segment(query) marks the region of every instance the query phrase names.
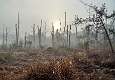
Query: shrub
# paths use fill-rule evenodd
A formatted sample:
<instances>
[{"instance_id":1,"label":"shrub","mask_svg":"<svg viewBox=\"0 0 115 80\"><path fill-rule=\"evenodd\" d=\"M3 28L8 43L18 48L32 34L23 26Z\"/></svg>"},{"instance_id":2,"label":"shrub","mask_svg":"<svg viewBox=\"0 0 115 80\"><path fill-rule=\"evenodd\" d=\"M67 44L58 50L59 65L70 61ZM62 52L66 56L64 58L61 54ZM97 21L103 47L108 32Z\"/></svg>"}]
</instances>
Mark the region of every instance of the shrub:
<instances>
[{"instance_id":1,"label":"shrub","mask_svg":"<svg viewBox=\"0 0 115 80\"><path fill-rule=\"evenodd\" d=\"M0 53L0 63L6 63L14 61L15 57L14 58L13 54L9 53Z\"/></svg>"}]
</instances>

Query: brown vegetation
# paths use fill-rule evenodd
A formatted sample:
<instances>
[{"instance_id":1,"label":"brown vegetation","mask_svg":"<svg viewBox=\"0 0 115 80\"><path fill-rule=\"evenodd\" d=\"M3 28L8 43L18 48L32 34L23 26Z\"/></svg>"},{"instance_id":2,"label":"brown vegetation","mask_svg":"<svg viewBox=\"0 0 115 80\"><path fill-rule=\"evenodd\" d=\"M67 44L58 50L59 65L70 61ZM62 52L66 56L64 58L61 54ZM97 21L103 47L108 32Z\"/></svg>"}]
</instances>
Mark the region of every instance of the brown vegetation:
<instances>
[{"instance_id":1,"label":"brown vegetation","mask_svg":"<svg viewBox=\"0 0 115 80\"><path fill-rule=\"evenodd\" d=\"M40 56L40 54L39 53L37 54L29 53L28 57L35 59L30 62L29 61L25 61L25 63L23 64L19 65L19 63L17 65L15 64L2 64L0 67L0 80L110 80L114 79L115 70L115 65L113 65L113 63L108 61L107 63L104 58L104 57L102 58L101 54L96 54L91 51L89 51L93 53L94 54L88 53L86 55L86 52L81 50L69 50L67 51L71 53L71 55L61 56L61 55L57 57L57 58L52 55L55 50L52 49L48 50L50 49L41 51L42 52L46 52L44 56L43 54L41 57L49 58L45 61L39 61L37 57L38 55ZM48 53L51 52L53 53L48 57L49 53L46 57L46 53ZM112 67L110 67L110 64L114 66ZM23 63L23 62L24 61L20 62L21 63ZM25 64L26 63L28 63L29 64ZM55 52L54 55L56 54ZM54 57L52 58L49 57ZM29 55L31 54L31 56ZM27 56L26 54L25 56ZM58 52L57 53L58 55Z\"/></svg>"}]
</instances>

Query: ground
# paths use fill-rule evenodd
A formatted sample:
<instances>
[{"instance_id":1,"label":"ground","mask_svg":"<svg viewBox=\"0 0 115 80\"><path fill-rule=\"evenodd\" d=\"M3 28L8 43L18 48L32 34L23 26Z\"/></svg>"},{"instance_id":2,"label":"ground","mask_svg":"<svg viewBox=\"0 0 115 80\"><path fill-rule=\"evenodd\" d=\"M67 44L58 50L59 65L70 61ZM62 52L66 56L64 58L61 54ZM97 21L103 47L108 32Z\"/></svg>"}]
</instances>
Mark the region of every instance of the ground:
<instances>
[{"instance_id":1,"label":"ground","mask_svg":"<svg viewBox=\"0 0 115 80\"><path fill-rule=\"evenodd\" d=\"M105 50L101 49L99 50L93 49L88 51L81 49L74 49L60 48L58 49L48 48L46 49L24 49L6 50L0 50L0 80L114 80L115 78L115 61L111 57L109 54L111 54L109 50Z\"/></svg>"}]
</instances>

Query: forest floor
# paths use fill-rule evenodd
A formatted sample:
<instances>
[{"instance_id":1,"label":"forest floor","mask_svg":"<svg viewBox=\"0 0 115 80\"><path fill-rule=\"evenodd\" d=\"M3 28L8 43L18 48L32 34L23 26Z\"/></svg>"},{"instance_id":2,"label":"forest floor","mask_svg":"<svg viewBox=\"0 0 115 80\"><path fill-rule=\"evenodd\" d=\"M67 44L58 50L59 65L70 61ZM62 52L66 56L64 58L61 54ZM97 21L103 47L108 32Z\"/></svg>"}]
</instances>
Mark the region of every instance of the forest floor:
<instances>
[{"instance_id":1,"label":"forest floor","mask_svg":"<svg viewBox=\"0 0 115 80\"><path fill-rule=\"evenodd\" d=\"M94 49L87 51L83 49L70 49L60 48L58 49L49 48L45 49L22 49L9 51L5 50L0 50L0 80L115 80L115 58L114 54L111 58L110 54L111 54L109 50L98 50Z\"/></svg>"}]
</instances>

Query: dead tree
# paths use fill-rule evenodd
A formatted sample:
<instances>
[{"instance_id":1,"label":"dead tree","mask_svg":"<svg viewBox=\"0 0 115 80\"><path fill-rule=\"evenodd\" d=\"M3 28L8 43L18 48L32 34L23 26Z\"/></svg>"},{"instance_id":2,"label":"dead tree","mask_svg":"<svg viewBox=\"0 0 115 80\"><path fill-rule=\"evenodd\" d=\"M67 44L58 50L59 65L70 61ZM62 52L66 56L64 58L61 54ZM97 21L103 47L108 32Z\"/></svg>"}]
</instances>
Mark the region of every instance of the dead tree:
<instances>
[{"instance_id":1,"label":"dead tree","mask_svg":"<svg viewBox=\"0 0 115 80\"><path fill-rule=\"evenodd\" d=\"M75 19L74 22L76 23L74 23L76 31L76 39L77 37L77 29L78 25L77 27L78 24L75 22L78 20L78 16L75 15Z\"/></svg>"},{"instance_id":2,"label":"dead tree","mask_svg":"<svg viewBox=\"0 0 115 80\"><path fill-rule=\"evenodd\" d=\"M17 33L17 39L18 37L17 41L18 39L17 44L17 46L19 42L20 30L20 20L19 11L18 13L18 21L17 28L18 26L17 30L18 28Z\"/></svg>"},{"instance_id":3,"label":"dead tree","mask_svg":"<svg viewBox=\"0 0 115 80\"><path fill-rule=\"evenodd\" d=\"M27 39L28 39L27 42L27 47L30 48L32 47L33 40L32 42L31 38L29 33Z\"/></svg>"},{"instance_id":4,"label":"dead tree","mask_svg":"<svg viewBox=\"0 0 115 80\"><path fill-rule=\"evenodd\" d=\"M104 3L99 11L97 8L94 8L95 11L98 15L97 19L98 19L99 22L100 20L100 28L101 26L104 30L107 38L109 42L109 43L112 53L114 53L114 51L112 43L107 29L106 28L103 18L103 16L107 19L112 17L115 16L115 13L112 14L108 16L106 12L105 11L105 5Z\"/></svg>"},{"instance_id":5,"label":"dead tree","mask_svg":"<svg viewBox=\"0 0 115 80\"><path fill-rule=\"evenodd\" d=\"M42 20L41 18L41 26L39 26L41 27L37 26L38 28L38 32L39 44L40 49L42 46L42 41L41 43L42 39L42 33L41 29L43 25ZM46 28L46 23L45 25L45 30ZM45 34L46 34L46 33L45 32Z\"/></svg>"},{"instance_id":6,"label":"dead tree","mask_svg":"<svg viewBox=\"0 0 115 80\"><path fill-rule=\"evenodd\" d=\"M98 28L98 24L96 24L96 31L95 40L98 40L98 36L99 32ZM97 14L95 15L96 17L97 19Z\"/></svg>"},{"instance_id":7,"label":"dead tree","mask_svg":"<svg viewBox=\"0 0 115 80\"><path fill-rule=\"evenodd\" d=\"M66 44L65 33L66 32L65 27L64 27L62 35L63 35L63 47L66 47Z\"/></svg>"},{"instance_id":8,"label":"dead tree","mask_svg":"<svg viewBox=\"0 0 115 80\"><path fill-rule=\"evenodd\" d=\"M18 22L19 23L15 24L16 32L16 49L19 45L19 40L20 28L20 22L19 15L19 11L18 13Z\"/></svg>"},{"instance_id":9,"label":"dead tree","mask_svg":"<svg viewBox=\"0 0 115 80\"><path fill-rule=\"evenodd\" d=\"M35 49L35 24L33 24L33 46Z\"/></svg>"},{"instance_id":10,"label":"dead tree","mask_svg":"<svg viewBox=\"0 0 115 80\"><path fill-rule=\"evenodd\" d=\"M66 41L67 41L66 47L68 47L68 43L69 33L68 34L69 30L68 32L68 26L66 22L67 21L66 18L67 20L66 15L67 15L65 11L65 25L67 37Z\"/></svg>"},{"instance_id":11,"label":"dead tree","mask_svg":"<svg viewBox=\"0 0 115 80\"><path fill-rule=\"evenodd\" d=\"M60 39L59 40L60 35L58 34L60 34L58 29L57 29L55 34L56 40L56 47L59 47L59 43Z\"/></svg>"},{"instance_id":12,"label":"dead tree","mask_svg":"<svg viewBox=\"0 0 115 80\"><path fill-rule=\"evenodd\" d=\"M75 36L76 34L76 38L77 42L76 40L77 43L79 38L78 37L78 30L77 29L80 24L82 24L83 20L82 22L82 18L79 18L77 14L77 17L75 14L74 20L72 24L73 26L74 24L76 32ZM76 47L78 45L76 42Z\"/></svg>"},{"instance_id":13,"label":"dead tree","mask_svg":"<svg viewBox=\"0 0 115 80\"><path fill-rule=\"evenodd\" d=\"M110 21L110 26L109 33L112 34L112 38L114 42L115 39L115 28L114 24L115 20L115 17L113 17L111 23ZM115 13L115 11L112 12Z\"/></svg>"},{"instance_id":14,"label":"dead tree","mask_svg":"<svg viewBox=\"0 0 115 80\"><path fill-rule=\"evenodd\" d=\"M45 44L46 42L47 36L46 35L46 31L47 33L46 29L47 25L45 21Z\"/></svg>"},{"instance_id":15,"label":"dead tree","mask_svg":"<svg viewBox=\"0 0 115 80\"><path fill-rule=\"evenodd\" d=\"M37 26L38 28L38 34L39 44L40 49L41 47L41 27Z\"/></svg>"},{"instance_id":16,"label":"dead tree","mask_svg":"<svg viewBox=\"0 0 115 80\"><path fill-rule=\"evenodd\" d=\"M3 28L3 41L2 46L4 49L5 43L5 38L4 27Z\"/></svg>"},{"instance_id":17,"label":"dead tree","mask_svg":"<svg viewBox=\"0 0 115 80\"><path fill-rule=\"evenodd\" d=\"M8 35L7 26L6 28L6 46L7 48L7 43Z\"/></svg>"},{"instance_id":18,"label":"dead tree","mask_svg":"<svg viewBox=\"0 0 115 80\"><path fill-rule=\"evenodd\" d=\"M15 24L16 34L16 47L18 47L18 31L17 24Z\"/></svg>"},{"instance_id":19,"label":"dead tree","mask_svg":"<svg viewBox=\"0 0 115 80\"><path fill-rule=\"evenodd\" d=\"M96 6L89 5L85 3L81 0L80 0L81 2L82 3L87 6L93 9L97 15L97 17L96 18L92 18L92 21L97 23L98 21L99 25L98 23L99 27L99 28L103 28L103 30L104 30L109 43L111 50L112 53L114 53L114 51L112 43L107 29L104 22L104 18L103 18L104 16L107 20L108 19L115 16L115 12L110 15L107 14L105 10L105 4L101 5L103 6L99 8Z\"/></svg>"},{"instance_id":20,"label":"dead tree","mask_svg":"<svg viewBox=\"0 0 115 80\"><path fill-rule=\"evenodd\" d=\"M66 11L65 13L65 28L66 26Z\"/></svg>"},{"instance_id":21,"label":"dead tree","mask_svg":"<svg viewBox=\"0 0 115 80\"><path fill-rule=\"evenodd\" d=\"M113 48L112 43L107 30L104 23L103 24L103 20L100 18L100 20L105 31L107 38L109 42L112 53L114 53L114 49Z\"/></svg>"},{"instance_id":22,"label":"dead tree","mask_svg":"<svg viewBox=\"0 0 115 80\"><path fill-rule=\"evenodd\" d=\"M89 46L90 38L90 32L91 30L90 29L91 25L87 25L85 28L86 32L86 38L87 36L86 40L86 44L85 47L86 45L86 50L89 50Z\"/></svg>"},{"instance_id":23,"label":"dead tree","mask_svg":"<svg viewBox=\"0 0 115 80\"><path fill-rule=\"evenodd\" d=\"M33 41L29 40L27 42L28 48L31 48L32 42Z\"/></svg>"},{"instance_id":24,"label":"dead tree","mask_svg":"<svg viewBox=\"0 0 115 80\"><path fill-rule=\"evenodd\" d=\"M27 32L25 32L25 41L24 46L26 49L27 45Z\"/></svg>"},{"instance_id":25,"label":"dead tree","mask_svg":"<svg viewBox=\"0 0 115 80\"><path fill-rule=\"evenodd\" d=\"M68 46L68 33L69 35L68 31L69 33L68 28L69 26L67 24L67 31L66 29L67 37L67 48Z\"/></svg>"},{"instance_id":26,"label":"dead tree","mask_svg":"<svg viewBox=\"0 0 115 80\"><path fill-rule=\"evenodd\" d=\"M52 22L52 29L51 33L52 39L52 47L54 47L54 26Z\"/></svg>"},{"instance_id":27,"label":"dead tree","mask_svg":"<svg viewBox=\"0 0 115 80\"><path fill-rule=\"evenodd\" d=\"M71 48L71 26L70 24L69 35L69 48Z\"/></svg>"}]
</instances>

